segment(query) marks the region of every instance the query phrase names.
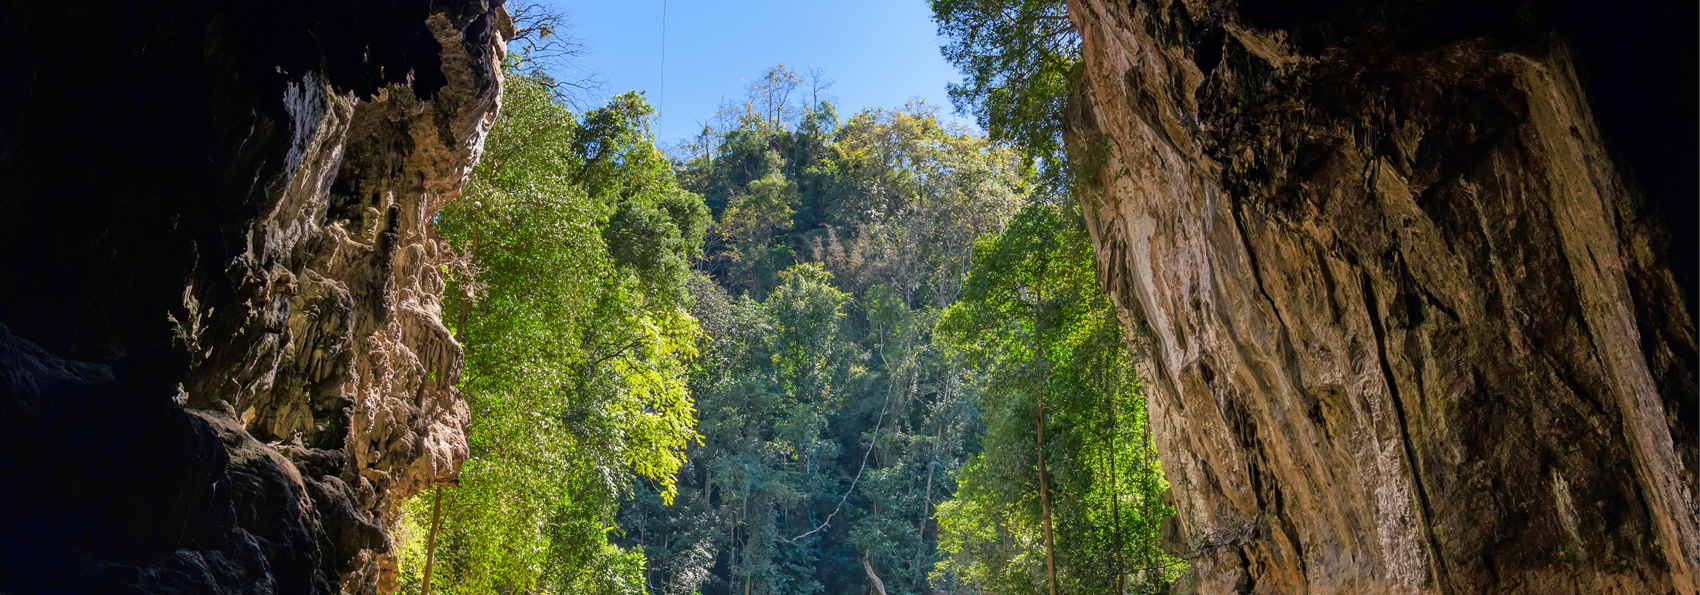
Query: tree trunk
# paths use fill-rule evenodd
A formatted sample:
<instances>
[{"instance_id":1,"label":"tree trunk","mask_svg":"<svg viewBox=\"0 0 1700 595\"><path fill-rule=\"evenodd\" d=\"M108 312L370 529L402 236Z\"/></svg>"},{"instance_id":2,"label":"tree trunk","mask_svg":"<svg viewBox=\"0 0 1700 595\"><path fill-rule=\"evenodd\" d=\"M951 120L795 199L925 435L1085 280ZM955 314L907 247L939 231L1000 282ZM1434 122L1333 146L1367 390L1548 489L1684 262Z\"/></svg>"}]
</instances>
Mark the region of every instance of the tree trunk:
<instances>
[{"instance_id":1,"label":"tree trunk","mask_svg":"<svg viewBox=\"0 0 1700 595\"><path fill-rule=\"evenodd\" d=\"M865 571L879 595L888 595L882 580L877 576L872 568L866 553L861 561Z\"/></svg>"},{"instance_id":2,"label":"tree trunk","mask_svg":"<svg viewBox=\"0 0 1700 595\"><path fill-rule=\"evenodd\" d=\"M1125 594L1125 569L1123 555L1123 536L1119 508L1120 496L1116 480L1116 459L1119 453L1116 448L1117 416L1114 393L1112 392L1109 405L1109 491L1112 502L1112 510L1113 530L1115 538L1115 557L1116 595Z\"/></svg>"},{"instance_id":3,"label":"tree trunk","mask_svg":"<svg viewBox=\"0 0 1700 595\"><path fill-rule=\"evenodd\" d=\"M920 518L918 526L918 547L917 552L924 555L925 549L925 531L928 518L930 518L931 494L934 469L931 461L929 461L928 466L929 471ZM917 560L918 564L924 560Z\"/></svg>"},{"instance_id":4,"label":"tree trunk","mask_svg":"<svg viewBox=\"0 0 1700 595\"><path fill-rule=\"evenodd\" d=\"M1042 385L1038 395L1037 436L1041 499L1045 539L1047 572L1050 595L1057 595L1057 583L1054 553L1054 543L1051 507L1048 491L1048 480L1044 452L1044 391Z\"/></svg>"},{"instance_id":5,"label":"tree trunk","mask_svg":"<svg viewBox=\"0 0 1700 595\"><path fill-rule=\"evenodd\" d=\"M1036 393L1037 411L1036 416L1038 469L1046 552L1047 575L1050 595L1057 595L1057 582L1055 565L1053 527L1051 506L1048 491L1048 476L1046 467L1044 446L1045 412L1046 408L1044 399L1048 381L1050 363L1047 356L1043 338L1047 323L1043 310L1035 309L1033 320L1041 373ZM1044 303L1044 289L1042 285L1036 291L1035 306ZM1050 272L1048 254L1041 254L1042 263L1041 270Z\"/></svg>"},{"instance_id":6,"label":"tree trunk","mask_svg":"<svg viewBox=\"0 0 1700 595\"><path fill-rule=\"evenodd\" d=\"M422 595L429 595L434 557L434 542L440 526L441 511L440 506L442 494L442 487L437 487L434 496L432 512L432 523L427 540L427 556L424 571L424 577Z\"/></svg>"}]
</instances>

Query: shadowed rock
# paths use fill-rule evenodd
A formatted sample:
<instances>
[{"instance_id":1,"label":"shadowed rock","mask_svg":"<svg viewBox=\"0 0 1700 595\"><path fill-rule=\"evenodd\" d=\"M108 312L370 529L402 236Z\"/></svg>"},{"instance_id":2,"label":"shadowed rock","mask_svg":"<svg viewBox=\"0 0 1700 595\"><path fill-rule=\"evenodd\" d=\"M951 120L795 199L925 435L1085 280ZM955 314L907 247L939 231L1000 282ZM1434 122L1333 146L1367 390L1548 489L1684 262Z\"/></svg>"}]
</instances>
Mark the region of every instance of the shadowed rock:
<instances>
[{"instance_id":1,"label":"shadowed rock","mask_svg":"<svg viewBox=\"0 0 1700 595\"><path fill-rule=\"evenodd\" d=\"M1625 76L1648 58L1674 59L1679 83L1692 78L1692 26L1663 41L1608 32L1664 30L1643 8L1581 2L1115 2L1070 0L1070 14L1084 36L1085 86L1072 102L1065 138L1078 159L1093 162L1086 211L1105 283L1130 330L1145 336L1148 406L1178 517L1163 525L1171 547L1193 558L1195 575L1182 584L1201 593L1695 593L1700 552L1696 502L1696 348L1693 316L1693 97L1690 83L1667 88L1658 77ZM1687 169L1680 176L1664 170L1665 157L1622 142L1665 139Z\"/></svg>"},{"instance_id":2,"label":"shadowed rock","mask_svg":"<svg viewBox=\"0 0 1700 595\"><path fill-rule=\"evenodd\" d=\"M467 408L454 389L462 353L441 322L439 265L453 256L428 225L436 211L459 194L498 108L507 14L491 0L329 1L94 0L58 3L0 2L0 254L0 322L0 428L1 592L365 593L394 591L395 565L388 530L404 497L453 479L466 451Z\"/></svg>"}]
</instances>

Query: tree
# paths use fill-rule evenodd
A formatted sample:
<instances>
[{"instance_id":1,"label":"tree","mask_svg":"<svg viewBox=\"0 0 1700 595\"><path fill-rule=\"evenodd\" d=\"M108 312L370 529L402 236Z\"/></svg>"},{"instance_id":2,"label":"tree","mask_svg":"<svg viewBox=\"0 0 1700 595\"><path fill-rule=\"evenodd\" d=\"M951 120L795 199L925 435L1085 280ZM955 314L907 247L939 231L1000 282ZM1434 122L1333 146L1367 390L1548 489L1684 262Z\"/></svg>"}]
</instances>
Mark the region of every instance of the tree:
<instances>
[{"instance_id":1,"label":"tree","mask_svg":"<svg viewBox=\"0 0 1700 595\"><path fill-rule=\"evenodd\" d=\"M1050 204L1036 203L1023 208L1004 231L980 239L961 300L946 311L937 331L964 359L982 386L980 404L988 421L981 454L963 468L955 500L940 505L940 547L946 554L934 579L972 592L1021 593L1043 590L1053 593L1127 592L1127 575L1136 573L1139 592L1159 592L1173 576L1174 563L1157 552L1157 520L1168 513L1160 498L1165 488L1150 442L1134 440L1144 429L1143 402L1117 319L1097 284L1094 254L1077 214ZM1145 565L1135 569L1124 564L1129 557Z\"/></svg>"},{"instance_id":2,"label":"tree","mask_svg":"<svg viewBox=\"0 0 1700 595\"><path fill-rule=\"evenodd\" d=\"M750 83L748 95L752 100L747 105L746 110L759 116L763 124L772 129L778 129L794 122L798 114L798 109L791 103L791 94L804 82L804 77L780 64L771 69L762 77Z\"/></svg>"},{"instance_id":3,"label":"tree","mask_svg":"<svg viewBox=\"0 0 1700 595\"><path fill-rule=\"evenodd\" d=\"M663 500L670 499L686 445L697 438L686 376L700 331L688 313L688 261L700 253L708 214L699 197L679 190L647 129L653 110L635 93L617 97L578 118L536 78L510 73L504 92L504 107L463 198L441 212L436 225L463 259L446 292L455 334L467 350L460 388L472 412L471 457L460 470L460 486L442 494L441 531L422 522L433 517L422 497L404 504L403 582L421 581L426 559L444 593L473 593L547 590L580 593L642 592L642 555L609 544L606 533L621 499L638 479L652 482Z\"/></svg>"},{"instance_id":4,"label":"tree","mask_svg":"<svg viewBox=\"0 0 1700 595\"><path fill-rule=\"evenodd\" d=\"M950 84L949 95L957 110L972 114L993 139L1013 143L1040 169L1042 182L1055 194L1065 194L1072 181L1062 144L1061 124L1069 95L1080 80L1080 39L1062 0L929 0L940 35L948 40L942 50L945 58L964 74L964 82Z\"/></svg>"},{"instance_id":5,"label":"tree","mask_svg":"<svg viewBox=\"0 0 1700 595\"><path fill-rule=\"evenodd\" d=\"M700 443L689 447L672 506L662 481L639 481L618 514L614 545L646 561L642 580L649 593L731 595L874 589L889 593L972 592L1154 592L1175 576L1174 565L1155 548L1164 484L1145 432L1143 403L1119 323L1097 284L1091 246L1073 212L1028 198L1035 184L1013 148L939 121L935 108L917 102L894 110L868 109L843 119L824 101L777 120L787 101L788 71L775 68L673 164L680 187L702 195L714 219L686 300L707 339L687 378L699 412ZM665 237L666 216L633 209L607 238ZM620 260L639 272L664 261L636 251Z\"/></svg>"},{"instance_id":6,"label":"tree","mask_svg":"<svg viewBox=\"0 0 1700 595\"><path fill-rule=\"evenodd\" d=\"M957 298L978 234L999 230L1020 205L1030 184L1015 152L976 133L940 122L936 109L918 102L895 109L866 109L841 121L831 103L817 101L778 128L766 117L724 117L680 157L676 172L682 186L703 196L718 217L692 290L707 340L690 376L703 439L680 474L680 495L671 508L644 488L620 509L621 545L645 552L651 593L729 595L745 593L850 592L881 582L888 593L931 593L928 574L937 560L935 506L955 492L956 468L973 453L979 431L975 389L932 337L940 312ZM728 105L763 105L755 97Z\"/></svg>"},{"instance_id":7,"label":"tree","mask_svg":"<svg viewBox=\"0 0 1700 595\"><path fill-rule=\"evenodd\" d=\"M587 52L583 42L570 34L572 26L567 16L554 7L537 2L522 1L507 3L514 27L513 35L508 41L508 62L505 66L508 70L528 76L531 80L548 88L556 99L576 109L582 107L587 98L604 91L604 81L595 73L571 74L565 80L547 73L552 71L571 70L574 62Z\"/></svg>"}]
</instances>

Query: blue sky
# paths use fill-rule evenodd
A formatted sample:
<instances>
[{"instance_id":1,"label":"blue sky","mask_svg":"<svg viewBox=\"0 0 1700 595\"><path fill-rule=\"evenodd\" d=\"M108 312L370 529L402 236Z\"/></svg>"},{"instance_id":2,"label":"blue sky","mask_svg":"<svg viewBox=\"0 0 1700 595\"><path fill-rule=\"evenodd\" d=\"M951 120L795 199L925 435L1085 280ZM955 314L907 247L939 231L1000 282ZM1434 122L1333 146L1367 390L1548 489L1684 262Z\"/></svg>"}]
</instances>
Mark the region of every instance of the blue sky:
<instances>
[{"instance_id":1,"label":"blue sky","mask_svg":"<svg viewBox=\"0 0 1700 595\"><path fill-rule=\"evenodd\" d=\"M745 83L781 63L801 73L818 66L835 84L827 93L836 98L842 116L865 107L896 107L914 96L935 104L946 114L951 113L945 84L959 80L957 72L943 60L926 0L617 0L609 3L578 0L542 0L566 14L589 53L575 63L582 70L599 72L611 94L640 89L662 112L656 140L669 145L700 130L698 123L710 118L723 98L741 97ZM662 58L662 11L666 3L666 45L664 90Z\"/></svg>"}]
</instances>

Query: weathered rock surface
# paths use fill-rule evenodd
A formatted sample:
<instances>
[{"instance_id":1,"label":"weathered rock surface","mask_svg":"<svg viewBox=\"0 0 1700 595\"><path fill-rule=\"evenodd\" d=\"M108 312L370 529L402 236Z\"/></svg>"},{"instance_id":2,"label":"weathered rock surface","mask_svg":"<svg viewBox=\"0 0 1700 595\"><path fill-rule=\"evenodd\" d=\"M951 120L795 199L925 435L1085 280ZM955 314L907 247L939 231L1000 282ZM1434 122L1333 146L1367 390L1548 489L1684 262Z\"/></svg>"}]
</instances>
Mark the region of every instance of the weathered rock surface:
<instances>
[{"instance_id":1,"label":"weathered rock surface","mask_svg":"<svg viewBox=\"0 0 1700 595\"><path fill-rule=\"evenodd\" d=\"M0 3L0 254L0 416L0 592L131 592L368 593L395 590L391 527L402 498L451 481L466 452L466 405L454 390L462 352L441 322L439 267L453 257L429 225L436 211L459 194L496 113L507 16L497 0L307 2L187 0Z\"/></svg>"},{"instance_id":2,"label":"weathered rock surface","mask_svg":"<svg viewBox=\"0 0 1700 595\"><path fill-rule=\"evenodd\" d=\"M1631 103L1600 104L1620 83L1658 89L1659 80L1624 80L1614 68L1640 68L1591 51L1590 28L1651 11L1633 6L1492 2L1243 2L1069 0L1070 15L1083 34L1086 84L1071 106L1065 137L1074 155L1097 163L1086 211L1105 282L1131 329L1148 337L1147 399L1178 515L1166 525L1174 549L1195 558L1187 586L1201 593L1695 593L1700 576L1696 489L1696 346L1691 268L1693 251L1693 94L1688 83L1669 85L1681 111L1624 116ZM1670 45L1674 77L1693 77L1691 7L1665 17L1684 23ZM1644 145L1613 150L1612 140L1674 139L1681 173L1660 171ZM1669 28L1647 20L1614 31L1653 36ZM1631 122L1609 138L1598 122ZM1656 47L1626 36L1610 47Z\"/></svg>"}]
</instances>

